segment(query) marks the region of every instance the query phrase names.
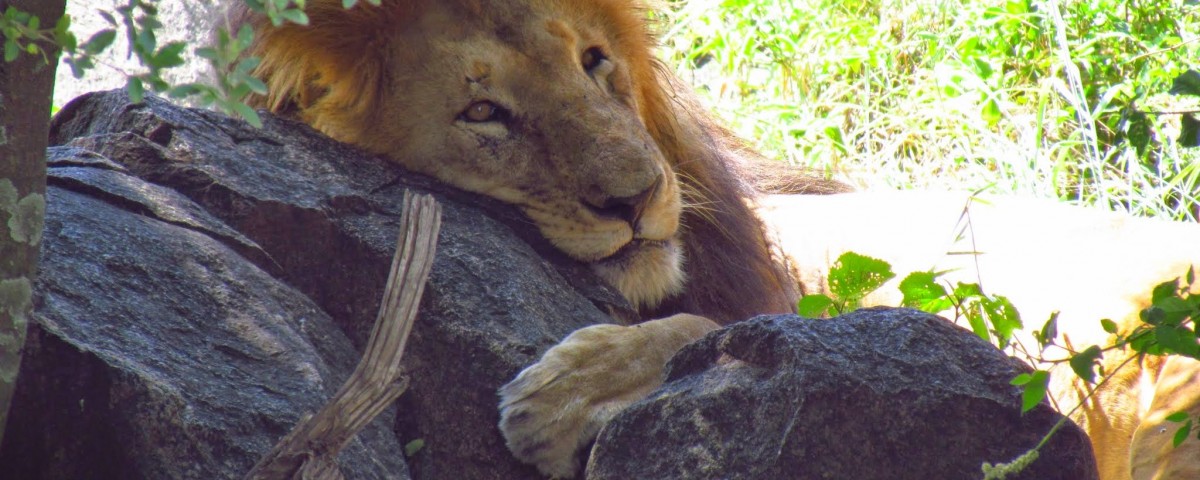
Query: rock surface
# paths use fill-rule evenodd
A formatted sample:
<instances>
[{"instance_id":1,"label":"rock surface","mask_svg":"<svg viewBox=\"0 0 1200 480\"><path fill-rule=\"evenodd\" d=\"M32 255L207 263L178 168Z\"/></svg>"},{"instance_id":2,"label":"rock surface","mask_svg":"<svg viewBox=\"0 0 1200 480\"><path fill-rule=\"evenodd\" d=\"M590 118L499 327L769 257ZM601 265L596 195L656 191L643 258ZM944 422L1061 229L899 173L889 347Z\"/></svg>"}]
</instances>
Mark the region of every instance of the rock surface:
<instances>
[{"instance_id":1,"label":"rock surface","mask_svg":"<svg viewBox=\"0 0 1200 480\"><path fill-rule=\"evenodd\" d=\"M288 121L268 118L262 131L209 112L177 108L157 99L131 106L122 93L88 94L64 108L53 123L49 208L39 286L40 302L0 463L5 478L232 478L240 476L303 414L322 405L351 371L377 311L395 241L404 189L434 193L445 206L437 256L406 357L412 383L399 403L399 421L386 414L342 460L349 478L406 478L402 445L420 438L425 446L408 460L413 478L537 479L534 469L517 463L507 452L497 428L496 389L570 330L610 319L608 312L632 318L623 301L581 266L558 255L509 207L443 188Z\"/></svg>"},{"instance_id":2,"label":"rock surface","mask_svg":"<svg viewBox=\"0 0 1200 480\"><path fill-rule=\"evenodd\" d=\"M626 304L586 268L555 251L517 211L488 199L450 189L269 114L261 131L211 112L183 109L154 98L133 106L120 91L87 95L66 106L54 120L50 152L49 201L36 309L5 443L0 448L0 479L79 478L238 478L305 413L322 406L351 371L376 314L394 244L404 190L435 194L445 209L438 251L404 361L412 382L399 404L364 432L339 460L348 478L535 479L537 471L512 459L499 433L496 390L566 334L585 325L635 317ZM798 323L782 318L756 320L708 336L673 362L672 383L607 428L595 451L592 478L959 478L976 478L980 461L1006 461L1028 448L1058 416L1045 407L1020 417L1017 391L1006 382L1019 367L990 347L944 321L903 311L871 311L835 321ZM1090 449L1077 429L1068 428L1052 442L1031 478L1088 478ZM401 447L418 439L425 445L408 458ZM723 353L739 361L716 362Z\"/></svg>"},{"instance_id":3,"label":"rock surface","mask_svg":"<svg viewBox=\"0 0 1200 480\"><path fill-rule=\"evenodd\" d=\"M38 289L40 304L26 351L10 435L1 461L12 478L237 478L305 412L317 410L347 376L358 359L348 339L309 298L271 277L214 238L222 226L199 216L178 222L134 214L106 200L51 186L51 215L47 223ZM341 456L352 478L407 478L401 447L386 423L376 422ZM54 170L117 195L144 191L141 201L159 208L179 208L180 217L195 206L175 194L118 172L74 167Z\"/></svg>"},{"instance_id":4,"label":"rock surface","mask_svg":"<svg viewBox=\"0 0 1200 480\"><path fill-rule=\"evenodd\" d=\"M630 407L601 432L589 463L587 479L673 478L706 479L963 479L982 478L980 464L1009 462L1037 444L1060 416L1045 403L1021 416L1019 390L1008 381L1026 368L965 330L937 317L906 309L869 309L828 320L808 320L793 316L759 317L714 333L688 347L671 361L668 383L649 398ZM1089 441L1080 429L1069 423L1041 451L1041 456L1018 478L1078 480L1097 477Z\"/></svg>"}]
</instances>

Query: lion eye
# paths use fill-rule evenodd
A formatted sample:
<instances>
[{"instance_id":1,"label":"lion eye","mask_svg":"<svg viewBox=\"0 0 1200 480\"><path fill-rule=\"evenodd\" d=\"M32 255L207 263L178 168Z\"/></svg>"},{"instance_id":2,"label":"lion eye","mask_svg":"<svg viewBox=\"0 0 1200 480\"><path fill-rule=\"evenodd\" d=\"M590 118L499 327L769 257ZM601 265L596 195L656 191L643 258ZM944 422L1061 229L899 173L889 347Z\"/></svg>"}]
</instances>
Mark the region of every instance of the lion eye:
<instances>
[{"instance_id":1,"label":"lion eye","mask_svg":"<svg viewBox=\"0 0 1200 480\"><path fill-rule=\"evenodd\" d=\"M597 67L600 63L608 58L599 47L590 47L584 51L581 57L581 64L585 71L591 71Z\"/></svg>"},{"instance_id":2,"label":"lion eye","mask_svg":"<svg viewBox=\"0 0 1200 480\"><path fill-rule=\"evenodd\" d=\"M479 101L473 103L464 111L459 115L462 119L469 122L478 123L496 121L501 119L505 112L502 108L489 101Z\"/></svg>"}]
</instances>

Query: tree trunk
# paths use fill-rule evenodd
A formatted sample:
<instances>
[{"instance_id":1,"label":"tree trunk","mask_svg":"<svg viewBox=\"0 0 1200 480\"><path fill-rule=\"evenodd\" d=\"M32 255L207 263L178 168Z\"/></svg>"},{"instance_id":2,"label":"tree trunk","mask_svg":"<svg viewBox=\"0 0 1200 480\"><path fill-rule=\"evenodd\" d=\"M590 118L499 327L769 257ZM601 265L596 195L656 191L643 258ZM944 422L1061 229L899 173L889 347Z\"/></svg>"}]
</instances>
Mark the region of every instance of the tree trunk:
<instances>
[{"instance_id":1,"label":"tree trunk","mask_svg":"<svg viewBox=\"0 0 1200 480\"><path fill-rule=\"evenodd\" d=\"M3 433L21 358L27 323L32 313L32 292L44 219L46 174L45 155L48 139L48 125L58 50L54 45L42 45L46 56L23 53L11 63L0 62L0 184L0 441L3 441ZM0 11L12 7L36 15L43 27L52 27L65 11L65 0L0 0Z\"/></svg>"}]
</instances>

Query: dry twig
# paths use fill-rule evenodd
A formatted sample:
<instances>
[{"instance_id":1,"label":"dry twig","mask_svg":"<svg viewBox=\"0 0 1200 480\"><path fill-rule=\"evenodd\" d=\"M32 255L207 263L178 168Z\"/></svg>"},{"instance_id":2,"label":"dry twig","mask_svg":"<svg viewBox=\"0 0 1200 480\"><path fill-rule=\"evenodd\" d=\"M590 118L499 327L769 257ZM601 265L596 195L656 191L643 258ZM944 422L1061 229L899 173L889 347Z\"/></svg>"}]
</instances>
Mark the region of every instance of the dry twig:
<instances>
[{"instance_id":1,"label":"dry twig","mask_svg":"<svg viewBox=\"0 0 1200 480\"><path fill-rule=\"evenodd\" d=\"M315 415L307 416L246 474L245 480L342 479L335 460L338 454L354 436L406 390L409 380L401 374L400 362L433 259L441 218L441 207L430 196L405 194L401 230L382 304L363 357L353 373L333 398Z\"/></svg>"}]
</instances>

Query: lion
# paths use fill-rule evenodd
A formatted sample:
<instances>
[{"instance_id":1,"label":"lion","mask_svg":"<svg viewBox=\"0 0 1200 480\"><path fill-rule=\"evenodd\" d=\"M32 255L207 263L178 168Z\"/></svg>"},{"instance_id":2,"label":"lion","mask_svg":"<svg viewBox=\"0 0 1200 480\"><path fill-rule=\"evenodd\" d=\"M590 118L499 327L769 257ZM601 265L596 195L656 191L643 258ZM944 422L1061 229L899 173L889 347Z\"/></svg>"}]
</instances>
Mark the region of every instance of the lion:
<instances>
[{"instance_id":1,"label":"lion","mask_svg":"<svg viewBox=\"0 0 1200 480\"><path fill-rule=\"evenodd\" d=\"M257 34L247 53L262 58L254 73L267 84L270 93L252 98L253 105L303 121L331 137L385 157L409 169L519 207L553 246L591 268L625 297L645 320L632 325L598 325L575 331L500 390L500 430L513 454L552 478L572 478L579 473L590 443L604 424L625 407L660 386L666 362L682 347L725 324L768 313L793 313L800 295L826 290L824 275L838 250L882 246L883 258L909 270L933 267L940 257L889 240L890 234L920 230L883 221L920 216L935 225L960 218L954 210L943 219L945 200L922 200L925 210L896 210L894 204L860 203L843 183L803 172L772 167L717 123L654 55L654 35L648 2L636 0L390 0L343 9L341 0L308 0L309 25L277 25L233 2L231 26L249 25ZM1106 479L1130 478L1132 469L1200 469L1194 443L1185 450L1162 450L1159 415L1170 407L1197 413L1193 365L1165 366L1140 362L1103 403L1076 416L1091 435ZM1016 284L1036 298L1060 299L1053 286L1036 281L1040 265L1011 271ZM1040 205L1007 219L1012 230L999 229L1004 239L1030 231L1021 221L1041 215ZM1083 292L1082 305L1092 298L1119 298L1169 276L1097 293ZM1177 276L1189 258L1171 257L1138 272ZM830 232L852 232L867 221L897 230L869 232L862 246ZM1108 270L1112 258L1098 257L1095 279L1147 277ZM918 238L915 246L941 245L936 239ZM1160 392L1166 379L1185 385ZM1072 394L1068 384L1060 401L1067 404ZM1189 230L1176 238L1195 239Z\"/></svg>"}]
</instances>

